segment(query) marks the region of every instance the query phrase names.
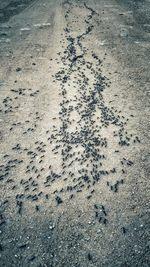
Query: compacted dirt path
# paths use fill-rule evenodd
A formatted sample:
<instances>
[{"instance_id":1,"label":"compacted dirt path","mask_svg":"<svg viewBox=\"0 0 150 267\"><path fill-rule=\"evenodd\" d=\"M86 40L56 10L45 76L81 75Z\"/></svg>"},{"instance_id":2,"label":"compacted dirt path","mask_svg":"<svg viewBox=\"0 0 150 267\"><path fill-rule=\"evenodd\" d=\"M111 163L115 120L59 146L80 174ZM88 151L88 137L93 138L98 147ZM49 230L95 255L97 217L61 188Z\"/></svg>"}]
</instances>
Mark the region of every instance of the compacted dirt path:
<instances>
[{"instance_id":1,"label":"compacted dirt path","mask_svg":"<svg viewBox=\"0 0 150 267\"><path fill-rule=\"evenodd\" d=\"M1 158L0 171L1 200L0 205L0 259L3 267L26 267L30 266L41 267L136 267L150 267L148 230L149 220L149 179L148 122L149 44L149 35L150 23L148 14L150 10L149 1L139 1L95 0L81 1L45 0L43 1L5 1L0 4L0 114L0 133L1 145L0 154Z\"/></svg>"}]
</instances>

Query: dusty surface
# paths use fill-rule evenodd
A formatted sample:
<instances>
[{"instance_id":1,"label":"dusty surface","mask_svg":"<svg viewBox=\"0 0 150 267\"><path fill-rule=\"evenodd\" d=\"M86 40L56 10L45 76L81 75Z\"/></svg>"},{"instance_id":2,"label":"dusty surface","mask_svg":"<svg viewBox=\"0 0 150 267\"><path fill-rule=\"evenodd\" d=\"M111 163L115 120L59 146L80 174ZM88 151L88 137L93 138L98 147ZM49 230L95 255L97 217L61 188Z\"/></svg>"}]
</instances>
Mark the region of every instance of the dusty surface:
<instances>
[{"instance_id":1,"label":"dusty surface","mask_svg":"<svg viewBox=\"0 0 150 267\"><path fill-rule=\"evenodd\" d=\"M150 53L149 52L150 22L149 18L150 6L150 1L93 0L83 1L44 0L42 1L1 1L0 6L0 120L1 128L0 132L1 144L0 154L1 158L0 175L1 196L0 217L0 260L2 266L11 267L26 267L30 266L39 267L136 267L150 267L149 254L149 176L148 114L149 110L148 95Z\"/></svg>"}]
</instances>

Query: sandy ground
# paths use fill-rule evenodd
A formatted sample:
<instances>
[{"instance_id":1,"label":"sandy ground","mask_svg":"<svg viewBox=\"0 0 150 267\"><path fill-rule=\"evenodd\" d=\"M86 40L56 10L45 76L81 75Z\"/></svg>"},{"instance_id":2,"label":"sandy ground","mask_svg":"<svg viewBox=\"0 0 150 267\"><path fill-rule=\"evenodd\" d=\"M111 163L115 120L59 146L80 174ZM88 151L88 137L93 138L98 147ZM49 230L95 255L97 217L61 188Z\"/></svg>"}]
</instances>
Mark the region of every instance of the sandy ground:
<instances>
[{"instance_id":1,"label":"sandy ground","mask_svg":"<svg viewBox=\"0 0 150 267\"><path fill-rule=\"evenodd\" d=\"M12 1L8 0L0 2L0 136L1 142L0 155L1 159L0 172L1 199L0 204L0 258L1 266L8 267L125 267L150 267L149 250L149 146L148 140L149 126L148 122L149 106L149 71L150 55L149 51L150 27L149 13L150 9L150 1L95 0L81 1L74 0Z\"/></svg>"}]
</instances>

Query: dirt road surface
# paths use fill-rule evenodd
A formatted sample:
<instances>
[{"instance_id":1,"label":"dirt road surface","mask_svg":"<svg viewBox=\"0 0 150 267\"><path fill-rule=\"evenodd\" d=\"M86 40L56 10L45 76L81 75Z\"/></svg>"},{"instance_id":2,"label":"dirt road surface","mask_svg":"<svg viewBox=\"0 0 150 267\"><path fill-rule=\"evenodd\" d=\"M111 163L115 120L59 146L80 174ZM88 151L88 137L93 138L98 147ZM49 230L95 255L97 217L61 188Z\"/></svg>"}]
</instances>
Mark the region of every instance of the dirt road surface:
<instances>
[{"instance_id":1,"label":"dirt road surface","mask_svg":"<svg viewBox=\"0 0 150 267\"><path fill-rule=\"evenodd\" d=\"M150 267L149 250L149 147L148 139L149 129L149 81L150 73L149 69L150 59L150 1L118 0L41 0L22 0L2 1L0 3L0 136L1 142L0 155L1 159L0 168L0 185L1 189L0 216L0 261L2 267Z\"/></svg>"}]
</instances>

